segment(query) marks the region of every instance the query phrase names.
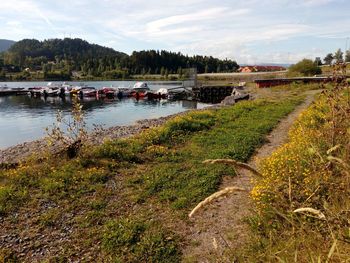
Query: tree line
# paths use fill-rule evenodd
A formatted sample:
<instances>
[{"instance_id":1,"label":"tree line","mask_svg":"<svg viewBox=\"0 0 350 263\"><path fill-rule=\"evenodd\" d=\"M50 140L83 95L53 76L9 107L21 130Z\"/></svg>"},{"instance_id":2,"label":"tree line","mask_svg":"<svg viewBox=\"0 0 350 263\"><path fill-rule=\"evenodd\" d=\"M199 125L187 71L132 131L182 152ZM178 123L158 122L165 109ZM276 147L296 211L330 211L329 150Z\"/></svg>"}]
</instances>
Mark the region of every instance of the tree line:
<instances>
[{"instance_id":1,"label":"tree line","mask_svg":"<svg viewBox=\"0 0 350 263\"><path fill-rule=\"evenodd\" d=\"M73 72L79 72L82 76L86 76L110 78L125 78L131 75L159 74L166 76L169 74L179 74L180 76L184 73L184 69L193 67L197 68L198 73L234 72L240 67L235 61L227 59L223 60L209 56L191 56L185 55L179 52L174 52L153 50L141 51L135 51L130 55L116 51L113 49L90 43L81 39L76 39L66 38L64 39L52 39L41 41L33 39L25 39L15 43L8 51L1 54L0 59L0 68L7 72L15 71L43 71L44 77L54 74L58 75L71 76Z\"/></svg>"},{"instance_id":2,"label":"tree line","mask_svg":"<svg viewBox=\"0 0 350 263\"><path fill-rule=\"evenodd\" d=\"M324 64L329 65L330 65L334 62L340 63L345 62L350 62L350 50L346 50L345 53L339 48L336 52L332 53L328 53L323 60L324 60ZM318 64L320 64L319 61Z\"/></svg>"}]
</instances>

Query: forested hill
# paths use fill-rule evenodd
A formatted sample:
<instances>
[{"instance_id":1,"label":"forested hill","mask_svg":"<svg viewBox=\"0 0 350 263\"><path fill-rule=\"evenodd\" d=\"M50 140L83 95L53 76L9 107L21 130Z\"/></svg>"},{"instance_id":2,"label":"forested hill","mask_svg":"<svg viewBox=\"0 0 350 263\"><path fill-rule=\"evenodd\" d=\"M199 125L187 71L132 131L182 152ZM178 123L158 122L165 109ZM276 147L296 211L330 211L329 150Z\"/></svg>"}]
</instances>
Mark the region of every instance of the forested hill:
<instances>
[{"instance_id":1,"label":"forested hill","mask_svg":"<svg viewBox=\"0 0 350 263\"><path fill-rule=\"evenodd\" d=\"M73 67L79 67L89 59L93 58L98 59L109 57L120 59L127 56L127 54L115 51L111 48L103 47L95 44L91 44L86 41L79 39L74 39L66 38L64 39L52 39L41 41L33 39L24 39L12 45L5 55L5 63L23 67L39 66L43 63L50 62L58 62L64 60L70 61L73 65Z\"/></svg>"},{"instance_id":2,"label":"forested hill","mask_svg":"<svg viewBox=\"0 0 350 263\"><path fill-rule=\"evenodd\" d=\"M222 60L215 58L211 56L186 56L178 52L178 53L166 51L160 51L151 50L147 51L143 51L133 52L129 59L132 67L138 72L144 70L148 70L148 72L156 74L162 73L162 69L169 71L169 73L178 73L181 69L186 68L193 67L197 68L199 73L224 72L234 72L239 68L238 64L234 61L226 59Z\"/></svg>"},{"instance_id":3,"label":"forested hill","mask_svg":"<svg viewBox=\"0 0 350 263\"><path fill-rule=\"evenodd\" d=\"M15 41L3 39L0 39L0 52L7 51L15 42Z\"/></svg>"},{"instance_id":4,"label":"forested hill","mask_svg":"<svg viewBox=\"0 0 350 263\"><path fill-rule=\"evenodd\" d=\"M74 39L67 38L63 39L52 39L41 41L33 39L25 39L15 43L4 55L4 64L17 66L22 69L28 68L48 72L55 70L64 70L65 72L80 71L83 75L102 76L107 72L116 71L122 71L128 74L158 74L179 73L185 68L196 67L200 73L207 72L232 72L237 70L238 66L236 62L231 60L222 60L207 56L189 56L174 52L149 50L150 51L136 51L129 55L116 51L113 49L90 43L81 39Z\"/></svg>"}]
</instances>

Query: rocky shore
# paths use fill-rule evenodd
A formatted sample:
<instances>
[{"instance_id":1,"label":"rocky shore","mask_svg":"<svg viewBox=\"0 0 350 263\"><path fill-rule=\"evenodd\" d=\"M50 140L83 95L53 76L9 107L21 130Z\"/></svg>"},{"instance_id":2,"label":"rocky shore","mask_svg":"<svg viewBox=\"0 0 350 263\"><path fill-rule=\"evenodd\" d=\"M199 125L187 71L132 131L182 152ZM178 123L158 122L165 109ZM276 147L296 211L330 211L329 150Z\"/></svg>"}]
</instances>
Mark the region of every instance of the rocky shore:
<instances>
[{"instance_id":1,"label":"rocky shore","mask_svg":"<svg viewBox=\"0 0 350 263\"><path fill-rule=\"evenodd\" d=\"M149 128L159 126L163 124L168 120L176 116L185 114L189 111L185 111L180 113L154 119L146 119L138 121L133 125L125 126L116 126L104 129L100 131L93 133L89 134L89 142L92 142L93 145L97 145L101 144L104 140L122 138L128 137L139 133L143 130ZM48 144L44 137L41 139L29 142L25 142L2 150L0 148L0 164L6 164L17 163L26 159L34 154L41 153L47 151ZM53 148L49 151L55 152L56 148ZM211 108L215 105L211 106Z\"/></svg>"}]
</instances>

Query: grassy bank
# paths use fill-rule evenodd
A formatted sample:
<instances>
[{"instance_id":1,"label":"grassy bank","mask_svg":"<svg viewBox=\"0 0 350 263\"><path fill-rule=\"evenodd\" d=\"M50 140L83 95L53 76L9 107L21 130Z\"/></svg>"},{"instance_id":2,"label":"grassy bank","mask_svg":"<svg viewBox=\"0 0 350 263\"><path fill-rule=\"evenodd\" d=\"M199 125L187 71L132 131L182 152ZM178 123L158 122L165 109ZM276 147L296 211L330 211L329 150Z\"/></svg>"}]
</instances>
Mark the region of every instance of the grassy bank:
<instances>
[{"instance_id":1,"label":"grassy bank","mask_svg":"<svg viewBox=\"0 0 350 263\"><path fill-rule=\"evenodd\" d=\"M350 213L349 191L350 187L349 161L350 145L349 90L344 89L340 83L328 90L307 110L301 115L289 133L290 142L282 146L268 158L261 163L262 178L258 180L252 194L257 210L257 215L249 220L253 231L252 245L244 252L242 258L247 261L268 262L348 262L350 258Z\"/></svg>"},{"instance_id":2,"label":"grassy bank","mask_svg":"<svg viewBox=\"0 0 350 263\"><path fill-rule=\"evenodd\" d=\"M28 261L50 259L54 260L81 259L89 261L138 262L178 262L181 258L181 248L186 230L187 214L196 203L217 190L224 176L233 176L233 170L221 164L206 166L202 164L202 160L216 158L231 158L242 161L247 161L257 147L264 143L264 136L275 127L279 120L289 113L303 100L300 96L280 96L276 99L263 99L240 103L232 107L189 113L181 117L174 118L161 127L149 129L134 137L107 142L99 147L85 149L78 158L67 160L62 157L50 157L40 162L35 161L24 163L15 169L0 169L0 183L1 247L0 258L24 259Z\"/></svg>"}]
</instances>

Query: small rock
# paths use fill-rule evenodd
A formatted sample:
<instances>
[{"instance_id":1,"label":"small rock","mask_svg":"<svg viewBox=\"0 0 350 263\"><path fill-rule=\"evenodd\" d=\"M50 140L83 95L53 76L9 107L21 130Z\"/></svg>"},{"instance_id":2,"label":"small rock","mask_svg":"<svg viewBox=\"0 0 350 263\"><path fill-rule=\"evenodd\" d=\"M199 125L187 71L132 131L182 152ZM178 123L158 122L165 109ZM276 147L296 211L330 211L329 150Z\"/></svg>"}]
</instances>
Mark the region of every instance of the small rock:
<instances>
[{"instance_id":1,"label":"small rock","mask_svg":"<svg viewBox=\"0 0 350 263\"><path fill-rule=\"evenodd\" d=\"M225 106L230 106L235 104L235 97L233 96L228 96L220 103Z\"/></svg>"}]
</instances>

